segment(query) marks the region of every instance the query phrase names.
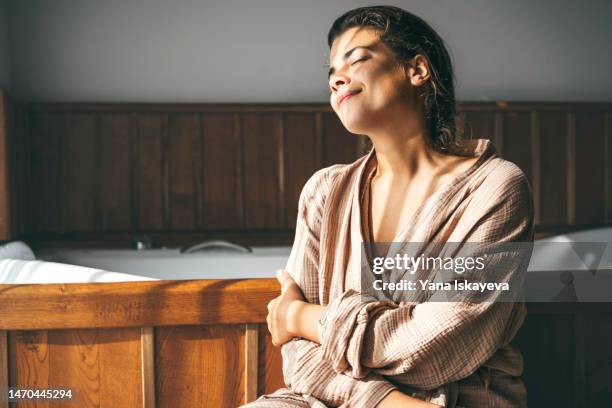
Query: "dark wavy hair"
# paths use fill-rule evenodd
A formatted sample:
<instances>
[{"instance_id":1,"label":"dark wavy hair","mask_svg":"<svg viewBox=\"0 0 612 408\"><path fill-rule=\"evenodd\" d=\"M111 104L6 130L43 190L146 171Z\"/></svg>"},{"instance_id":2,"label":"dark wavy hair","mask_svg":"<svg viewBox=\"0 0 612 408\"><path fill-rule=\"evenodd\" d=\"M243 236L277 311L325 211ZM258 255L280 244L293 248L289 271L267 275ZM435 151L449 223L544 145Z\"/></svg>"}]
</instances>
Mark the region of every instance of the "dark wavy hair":
<instances>
[{"instance_id":1,"label":"dark wavy hair","mask_svg":"<svg viewBox=\"0 0 612 408\"><path fill-rule=\"evenodd\" d=\"M392 51L398 62L406 72L410 60L418 54L424 56L428 63L430 72L430 79L421 87L426 117L429 121L431 138L430 142L433 148L442 152L451 152L458 144L455 120L455 108L454 77L451 59L442 39L426 21L411 13L395 6L369 6L354 9L345 13L336 19L329 31L327 39L330 50L335 39L346 30L353 27L368 27L376 29L379 33L380 40Z\"/></svg>"}]
</instances>

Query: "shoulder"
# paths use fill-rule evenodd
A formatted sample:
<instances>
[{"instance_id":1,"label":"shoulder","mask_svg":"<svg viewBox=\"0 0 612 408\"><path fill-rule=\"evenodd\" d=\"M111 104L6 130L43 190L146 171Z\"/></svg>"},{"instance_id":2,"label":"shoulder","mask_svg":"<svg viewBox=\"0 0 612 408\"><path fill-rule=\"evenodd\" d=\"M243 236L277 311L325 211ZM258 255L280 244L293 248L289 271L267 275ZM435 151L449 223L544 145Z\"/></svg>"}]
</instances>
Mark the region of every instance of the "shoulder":
<instances>
[{"instance_id":1,"label":"shoulder","mask_svg":"<svg viewBox=\"0 0 612 408\"><path fill-rule=\"evenodd\" d=\"M301 200L313 201L322 203L329 194L333 187L335 185L351 178L357 171L359 167L367 157L367 155L361 157L354 162L349 164L335 164L321 169L315 172L307 181L302 189Z\"/></svg>"},{"instance_id":2,"label":"shoulder","mask_svg":"<svg viewBox=\"0 0 612 408\"><path fill-rule=\"evenodd\" d=\"M515 163L497 157L493 157L490 161L482 170L482 175L479 179L478 186L475 191L479 198L487 202L494 203L501 201L506 202L509 200L512 202L519 201L526 205L530 206L532 199L532 192L530 184L525 174Z\"/></svg>"}]
</instances>

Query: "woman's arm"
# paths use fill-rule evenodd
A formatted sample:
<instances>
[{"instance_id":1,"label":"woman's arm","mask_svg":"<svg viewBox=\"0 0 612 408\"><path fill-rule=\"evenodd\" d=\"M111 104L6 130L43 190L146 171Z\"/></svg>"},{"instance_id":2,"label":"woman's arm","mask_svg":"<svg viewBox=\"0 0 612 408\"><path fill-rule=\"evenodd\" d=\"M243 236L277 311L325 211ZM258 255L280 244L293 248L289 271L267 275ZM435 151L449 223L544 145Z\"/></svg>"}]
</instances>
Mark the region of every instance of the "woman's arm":
<instances>
[{"instance_id":1,"label":"woman's arm","mask_svg":"<svg viewBox=\"0 0 612 408\"><path fill-rule=\"evenodd\" d=\"M441 406L417 399L406 395L397 390L393 390L375 407L378 408L404 408L408 407L413 408L432 408L441 407Z\"/></svg>"},{"instance_id":2,"label":"woman's arm","mask_svg":"<svg viewBox=\"0 0 612 408\"><path fill-rule=\"evenodd\" d=\"M298 320L304 317L304 322L297 325L299 333L315 338L312 325L318 316L318 312L322 312L318 333L324 357L336 371L359 378L374 371L390 378L395 382L409 385L422 389L433 389L469 376L489 358L514 335L507 324L512 318L519 322L524 316L524 308L513 303L491 302L472 303L464 302L429 302L418 304L399 304L389 301L381 301L364 303L359 292L349 289L323 309L318 310L308 307L295 309L304 311L304 316L294 316ZM533 235L533 221L530 192L526 181L523 177L514 177L484 200L478 200L483 214L466 236L466 242L508 242L530 240Z\"/></svg>"},{"instance_id":3,"label":"woman's arm","mask_svg":"<svg viewBox=\"0 0 612 408\"><path fill-rule=\"evenodd\" d=\"M328 361L322 359L322 349L317 343L301 338L294 338L282 345L281 352L283 359L283 375L286 386L295 392L309 394L330 406L362 407L375 406L390 392L398 388L376 373L372 373L359 380L336 372ZM326 193L329 189L330 168L318 172L310 178L302 190L299 201L295 241L286 268L302 292L305 301L314 304L319 304L318 266L319 262L319 239L322 214Z\"/></svg>"}]
</instances>

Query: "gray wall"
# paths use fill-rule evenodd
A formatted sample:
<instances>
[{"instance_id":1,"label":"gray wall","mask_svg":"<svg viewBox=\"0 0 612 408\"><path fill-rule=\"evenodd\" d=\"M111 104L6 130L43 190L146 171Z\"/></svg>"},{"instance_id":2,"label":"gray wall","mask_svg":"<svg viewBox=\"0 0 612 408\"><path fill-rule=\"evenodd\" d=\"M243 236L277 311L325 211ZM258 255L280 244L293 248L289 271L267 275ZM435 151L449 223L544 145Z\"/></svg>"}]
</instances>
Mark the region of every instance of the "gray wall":
<instances>
[{"instance_id":1,"label":"gray wall","mask_svg":"<svg viewBox=\"0 0 612 408\"><path fill-rule=\"evenodd\" d=\"M325 63L328 51L325 36L334 18L352 7L376 3L362 1L294 0L9 0L12 88L22 99L35 101L230 102L322 102L328 99ZM408 9L431 23L448 43L456 66L458 100L612 101L612 54L609 47L612 34L612 2L608 0L577 1L573 0L428 0L405 0L388 2Z\"/></svg>"},{"instance_id":2,"label":"gray wall","mask_svg":"<svg viewBox=\"0 0 612 408\"><path fill-rule=\"evenodd\" d=\"M10 90L10 70L9 47L8 9L8 4L7 0L0 0L0 87Z\"/></svg>"}]
</instances>

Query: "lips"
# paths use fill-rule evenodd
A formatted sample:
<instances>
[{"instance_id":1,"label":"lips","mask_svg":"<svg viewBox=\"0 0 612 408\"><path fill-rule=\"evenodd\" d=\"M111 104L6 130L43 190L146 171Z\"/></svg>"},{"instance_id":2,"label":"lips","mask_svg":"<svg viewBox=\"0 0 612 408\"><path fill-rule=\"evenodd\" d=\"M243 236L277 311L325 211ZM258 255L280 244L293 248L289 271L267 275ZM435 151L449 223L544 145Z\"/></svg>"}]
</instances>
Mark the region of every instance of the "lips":
<instances>
[{"instance_id":1,"label":"lips","mask_svg":"<svg viewBox=\"0 0 612 408\"><path fill-rule=\"evenodd\" d=\"M350 91L352 92L348 92L339 97L338 102L338 106L340 106L343 101L354 95L359 93L361 91Z\"/></svg>"}]
</instances>

